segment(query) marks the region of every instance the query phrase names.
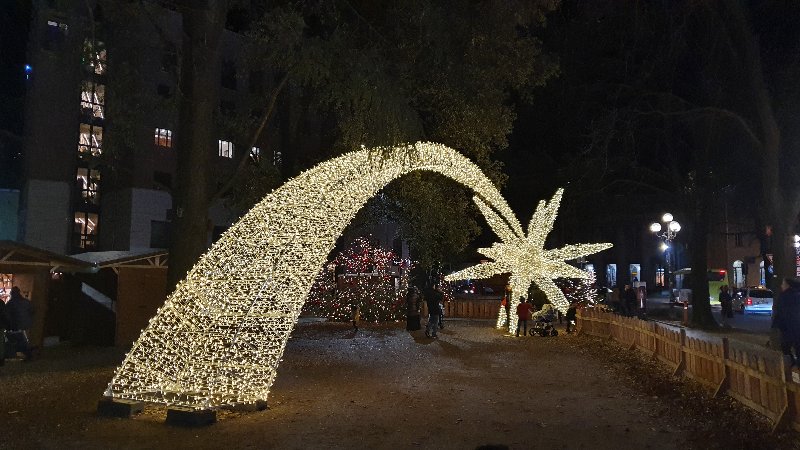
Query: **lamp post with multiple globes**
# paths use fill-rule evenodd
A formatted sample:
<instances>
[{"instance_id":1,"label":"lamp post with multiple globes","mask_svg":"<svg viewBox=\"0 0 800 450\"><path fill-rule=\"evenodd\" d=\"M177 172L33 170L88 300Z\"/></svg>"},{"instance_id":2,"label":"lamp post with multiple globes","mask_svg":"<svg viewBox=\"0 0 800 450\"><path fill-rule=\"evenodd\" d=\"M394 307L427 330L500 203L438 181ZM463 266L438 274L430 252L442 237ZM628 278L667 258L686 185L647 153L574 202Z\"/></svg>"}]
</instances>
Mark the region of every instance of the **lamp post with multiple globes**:
<instances>
[{"instance_id":1,"label":"lamp post with multiple globes","mask_svg":"<svg viewBox=\"0 0 800 450\"><path fill-rule=\"evenodd\" d=\"M649 228L656 236L662 239L661 249L665 254L666 264L668 273L666 275L669 291L670 298L673 299L673 290L672 275L673 269L672 265L675 258L674 251L671 244L681 229L680 223L674 219L673 215L669 213L665 213L661 219L662 224L654 221Z\"/></svg>"}]
</instances>

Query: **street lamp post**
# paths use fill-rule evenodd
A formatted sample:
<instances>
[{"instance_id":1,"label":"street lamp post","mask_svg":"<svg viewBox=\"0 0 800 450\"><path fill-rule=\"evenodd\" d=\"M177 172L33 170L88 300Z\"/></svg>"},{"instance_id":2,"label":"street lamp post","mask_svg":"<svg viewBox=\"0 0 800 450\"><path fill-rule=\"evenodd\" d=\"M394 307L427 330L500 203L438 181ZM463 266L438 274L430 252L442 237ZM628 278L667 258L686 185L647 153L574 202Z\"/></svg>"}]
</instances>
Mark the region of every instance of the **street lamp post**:
<instances>
[{"instance_id":1,"label":"street lamp post","mask_svg":"<svg viewBox=\"0 0 800 450\"><path fill-rule=\"evenodd\" d=\"M672 264L675 255L670 255L671 244L681 229L680 223L673 219L673 215L669 213L665 213L660 220L666 225L663 228L661 223L653 222L648 229L663 241L661 245L661 249L665 254L666 264L668 272L667 278L670 300L674 299L673 292L672 274L673 270Z\"/></svg>"}]
</instances>

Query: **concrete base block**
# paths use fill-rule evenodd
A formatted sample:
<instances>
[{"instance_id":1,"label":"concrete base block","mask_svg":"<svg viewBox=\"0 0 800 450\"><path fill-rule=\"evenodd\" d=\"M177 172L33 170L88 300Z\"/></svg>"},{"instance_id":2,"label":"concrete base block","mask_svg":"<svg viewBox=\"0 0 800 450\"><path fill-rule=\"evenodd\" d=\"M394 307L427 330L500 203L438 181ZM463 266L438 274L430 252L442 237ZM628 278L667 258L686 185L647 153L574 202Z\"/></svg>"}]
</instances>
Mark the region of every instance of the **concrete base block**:
<instances>
[{"instance_id":1,"label":"concrete base block","mask_svg":"<svg viewBox=\"0 0 800 450\"><path fill-rule=\"evenodd\" d=\"M103 397L98 403L97 411L100 416L109 417L117 417L128 418L143 411L144 404L141 402L123 399L116 399L109 397Z\"/></svg>"},{"instance_id":2,"label":"concrete base block","mask_svg":"<svg viewBox=\"0 0 800 450\"><path fill-rule=\"evenodd\" d=\"M262 411L267 409L267 402L262 400L254 403L243 403L225 406L224 408L228 410L242 412L253 412Z\"/></svg>"},{"instance_id":3,"label":"concrete base block","mask_svg":"<svg viewBox=\"0 0 800 450\"><path fill-rule=\"evenodd\" d=\"M199 410L189 408L174 406L167 408L166 425L189 427L197 427L210 425L216 422L216 411L207 409Z\"/></svg>"}]
</instances>

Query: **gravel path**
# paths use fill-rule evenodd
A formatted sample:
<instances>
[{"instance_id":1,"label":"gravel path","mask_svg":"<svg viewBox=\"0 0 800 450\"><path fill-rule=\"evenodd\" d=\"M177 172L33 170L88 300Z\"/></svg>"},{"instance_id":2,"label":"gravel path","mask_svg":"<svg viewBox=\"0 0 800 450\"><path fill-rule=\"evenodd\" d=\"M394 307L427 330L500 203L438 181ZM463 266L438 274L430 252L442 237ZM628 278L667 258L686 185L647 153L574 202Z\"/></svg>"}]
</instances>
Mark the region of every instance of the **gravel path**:
<instances>
[{"instance_id":1,"label":"gravel path","mask_svg":"<svg viewBox=\"0 0 800 450\"><path fill-rule=\"evenodd\" d=\"M108 419L95 416L96 403L123 354L118 349L63 346L47 349L39 359L30 363L8 362L0 371L0 448L261 448L306 449L310 448L469 449L488 444L505 445L511 448L581 448L594 449L649 448L658 449L715 447L697 436L697 423L710 420L707 413L680 406L667 391L647 388L652 363L640 364L623 350L604 341L580 336L514 338L491 328L489 321L450 320L437 341L425 338L422 331L407 333L400 325L366 326L356 333L344 324L315 323L299 324L289 342L265 411L246 413L220 411L217 424L196 430L164 426L165 409L152 405L134 419ZM791 447L795 434L771 442L764 448ZM751 445L739 439L740 449ZM680 420L672 420L680 407Z\"/></svg>"}]
</instances>

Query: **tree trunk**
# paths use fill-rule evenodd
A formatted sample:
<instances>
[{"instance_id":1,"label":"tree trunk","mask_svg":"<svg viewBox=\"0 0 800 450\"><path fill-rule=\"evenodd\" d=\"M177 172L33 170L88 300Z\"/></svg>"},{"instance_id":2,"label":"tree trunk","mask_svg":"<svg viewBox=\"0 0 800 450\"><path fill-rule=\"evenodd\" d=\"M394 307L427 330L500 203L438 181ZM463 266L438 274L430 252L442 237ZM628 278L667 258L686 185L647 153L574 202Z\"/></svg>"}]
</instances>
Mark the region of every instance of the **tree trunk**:
<instances>
[{"instance_id":1,"label":"tree trunk","mask_svg":"<svg viewBox=\"0 0 800 450\"><path fill-rule=\"evenodd\" d=\"M186 9L183 13L183 39L179 83L179 116L175 142L177 154L177 166L176 187L173 193L173 228L168 276L168 292L172 291L179 280L183 278L208 245L208 211L211 185L210 181L211 161L215 155L214 144L217 139L214 130L213 114L218 102L219 91L218 80L220 69L220 41L226 11L225 2L209 1L205 9Z\"/></svg>"},{"instance_id":2,"label":"tree trunk","mask_svg":"<svg viewBox=\"0 0 800 450\"><path fill-rule=\"evenodd\" d=\"M708 268L708 238L712 207L709 182L701 183L702 178L698 178L698 188L692 201L692 232L690 237L691 247L691 265L692 271L691 282L692 298L691 302L692 306L691 322L693 326L701 328L714 328L718 325L712 314L710 304L710 295L707 276Z\"/></svg>"}]
</instances>

